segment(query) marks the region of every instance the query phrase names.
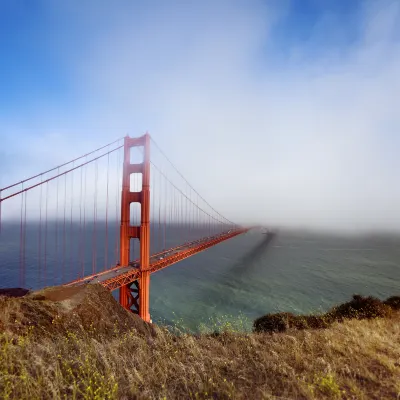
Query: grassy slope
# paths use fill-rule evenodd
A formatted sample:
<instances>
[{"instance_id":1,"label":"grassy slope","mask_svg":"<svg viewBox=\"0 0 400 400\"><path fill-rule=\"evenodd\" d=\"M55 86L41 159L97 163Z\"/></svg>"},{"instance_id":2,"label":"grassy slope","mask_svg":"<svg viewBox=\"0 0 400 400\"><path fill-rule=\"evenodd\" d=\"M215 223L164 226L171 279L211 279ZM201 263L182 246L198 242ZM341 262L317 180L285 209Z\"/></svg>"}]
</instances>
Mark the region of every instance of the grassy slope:
<instances>
[{"instance_id":1,"label":"grassy slope","mask_svg":"<svg viewBox=\"0 0 400 400\"><path fill-rule=\"evenodd\" d=\"M91 287L62 301L49 301L52 296L12 298L0 298L0 399L43 399L74 398L99 399L111 398L176 399L202 398L235 399L303 398L307 399L336 398L375 399L396 398L400 393L400 317L397 313L391 318L335 323L326 330L291 331L277 334L260 333L256 334L225 333L215 337L211 335L185 335L178 337L160 328L153 330L118 306L110 294L99 287ZM103 308L97 307L100 301Z\"/></svg>"}]
</instances>

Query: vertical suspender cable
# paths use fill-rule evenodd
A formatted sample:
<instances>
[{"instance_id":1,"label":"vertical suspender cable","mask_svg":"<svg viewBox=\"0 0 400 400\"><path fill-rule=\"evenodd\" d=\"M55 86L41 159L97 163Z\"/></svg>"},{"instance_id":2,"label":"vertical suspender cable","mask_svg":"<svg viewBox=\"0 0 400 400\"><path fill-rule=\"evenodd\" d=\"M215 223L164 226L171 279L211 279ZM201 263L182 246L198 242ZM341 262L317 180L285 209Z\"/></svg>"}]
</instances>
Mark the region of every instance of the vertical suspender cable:
<instances>
[{"instance_id":1,"label":"vertical suspender cable","mask_svg":"<svg viewBox=\"0 0 400 400\"><path fill-rule=\"evenodd\" d=\"M24 213L24 218L23 237L23 253L22 272L22 285L24 288L25 284L25 279L26 259L26 235L27 215L27 198L28 192L25 192L25 196Z\"/></svg>"},{"instance_id":2,"label":"vertical suspender cable","mask_svg":"<svg viewBox=\"0 0 400 400\"><path fill-rule=\"evenodd\" d=\"M78 245L79 251L79 261L81 265L82 263L82 256L83 248L82 250L83 243L83 239L82 218L82 214L83 194L83 168L81 168L80 179L80 191L79 212L79 241ZM77 271L79 275L79 267Z\"/></svg>"},{"instance_id":3,"label":"vertical suspender cable","mask_svg":"<svg viewBox=\"0 0 400 400\"><path fill-rule=\"evenodd\" d=\"M173 228L172 223L173 217L172 219L173 213L173 188L172 186L170 191L169 208L169 228L170 242L173 238Z\"/></svg>"},{"instance_id":4,"label":"vertical suspender cable","mask_svg":"<svg viewBox=\"0 0 400 400\"><path fill-rule=\"evenodd\" d=\"M73 263L73 258L72 254L73 254L75 250L73 247L74 236L73 233L73 207L74 191L73 193L74 183L73 181L74 175L72 170L71 179L71 187L70 191L71 195L70 214L70 223L69 244L69 271L70 275L68 276L71 276ZM74 167L74 162L73 165Z\"/></svg>"},{"instance_id":5,"label":"vertical suspender cable","mask_svg":"<svg viewBox=\"0 0 400 400\"><path fill-rule=\"evenodd\" d=\"M187 242L190 242L190 206L189 201L187 196L186 199L186 224L188 229L187 238ZM186 187L186 195L188 195L187 188L187 184Z\"/></svg>"},{"instance_id":6,"label":"vertical suspender cable","mask_svg":"<svg viewBox=\"0 0 400 400\"><path fill-rule=\"evenodd\" d=\"M64 183L64 207L63 226L63 253L62 272L62 283L66 282L65 281L65 268L66 248L66 209L67 189L67 175L64 175L65 180Z\"/></svg>"},{"instance_id":7,"label":"vertical suspender cable","mask_svg":"<svg viewBox=\"0 0 400 400\"><path fill-rule=\"evenodd\" d=\"M92 260L92 274L94 274L96 270L96 263L97 253L96 249L97 249L96 243L97 215L97 186L98 174L98 170L97 159L95 162L95 185L94 194L93 221L93 229Z\"/></svg>"},{"instance_id":8,"label":"vertical suspender cable","mask_svg":"<svg viewBox=\"0 0 400 400\"><path fill-rule=\"evenodd\" d=\"M44 280L46 286L47 276L47 242L48 214L48 199L49 195L48 193L49 187L49 183L46 183L46 200L45 205L46 203L45 218L45 235L44 254L44 272L43 270L44 276Z\"/></svg>"},{"instance_id":9,"label":"vertical suspender cable","mask_svg":"<svg viewBox=\"0 0 400 400\"><path fill-rule=\"evenodd\" d=\"M151 246L154 241L155 236L154 235L154 228L155 212L154 200L155 180L155 174L154 169L151 164L150 168L151 172L151 177L152 183L150 193L151 214L150 219L150 231L152 234L150 245ZM150 254L151 254L155 253L154 248L154 244L152 249L151 247L150 250Z\"/></svg>"},{"instance_id":10,"label":"vertical suspender cable","mask_svg":"<svg viewBox=\"0 0 400 400\"><path fill-rule=\"evenodd\" d=\"M40 185L39 214L39 228L38 243L39 241L38 248L38 282L41 287L42 285L42 279L41 262L42 242L42 193L43 189L42 186L44 185ZM41 182L42 180L42 175L41 177Z\"/></svg>"},{"instance_id":11,"label":"vertical suspender cable","mask_svg":"<svg viewBox=\"0 0 400 400\"><path fill-rule=\"evenodd\" d=\"M107 175L106 196L106 203L105 230L106 230L105 235L105 260L104 269L105 271L108 267L108 215L109 195L109 155L108 153L107 164Z\"/></svg>"},{"instance_id":12,"label":"vertical suspender cable","mask_svg":"<svg viewBox=\"0 0 400 400\"><path fill-rule=\"evenodd\" d=\"M2 191L0 188L0 237L1 239L2 229L2 206L1 195Z\"/></svg>"},{"instance_id":13,"label":"vertical suspender cable","mask_svg":"<svg viewBox=\"0 0 400 400\"><path fill-rule=\"evenodd\" d=\"M159 172L159 178L160 176L159 183L159 197L158 201L159 207L159 211L158 216L159 214L158 221L158 225L159 243L159 248L158 250L159 252L162 248L161 229L161 195L162 191L161 180L161 175Z\"/></svg>"},{"instance_id":14,"label":"vertical suspender cable","mask_svg":"<svg viewBox=\"0 0 400 400\"><path fill-rule=\"evenodd\" d=\"M22 286L22 262L23 242L23 207L24 195L24 191L21 195L21 199L20 216L20 258L19 277L19 284L21 288ZM23 188L23 183L22 185L22 190Z\"/></svg>"},{"instance_id":15,"label":"vertical suspender cable","mask_svg":"<svg viewBox=\"0 0 400 400\"><path fill-rule=\"evenodd\" d=\"M115 235L116 239L115 246L115 263L118 264L120 263L119 246L119 219L118 212L119 198L119 194L121 189L120 180L120 152L118 152L117 155L116 159L117 163L117 175L116 196L116 209L115 207L116 215L116 231Z\"/></svg>"},{"instance_id":16,"label":"vertical suspender cable","mask_svg":"<svg viewBox=\"0 0 400 400\"><path fill-rule=\"evenodd\" d=\"M83 210L83 236L82 241L81 268L81 277L83 277L85 273L85 262L86 250L85 252L86 246L86 197L87 189L86 191L87 185L87 167L85 167L84 176L84 189Z\"/></svg>"},{"instance_id":17,"label":"vertical suspender cable","mask_svg":"<svg viewBox=\"0 0 400 400\"><path fill-rule=\"evenodd\" d=\"M191 213L192 209L191 198L190 185L187 193L188 197L188 234L188 241L190 242L192 241L192 237L191 220Z\"/></svg>"},{"instance_id":18,"label":"vertical suspender cable","mask_svg":"<svg viewBox=\"0 0 400 400\"><path fill-rule=\"evenodd\" d=\"M167 203L166 205L167 199L167 183L164 179L165 198L164 196L164 230L163 228L164 234L164 241L163 250L166 250L166 225Z\"/></svg>"},{"instance_id":19,"label":"vertical suspender cable","mask_svg":"<svg viewBox=\"0 0 400 400\"><path fill-rule=\"evenodd\" d=\"M57 183L56 206L56 218L55 229L56 227L55 234L55 240L56 244L55 249L57 263L58 261L58 215L59 197L59 179L57 179ZM59 173L59 169L58 167L57 174L58 175Z\"/></svg>"},{"instance_id":20,"label":"vertical suspender cable","mask_svg":"<svg viewBox=\"0 0 400 400\"><path fill-rule=\"evenodd\" d=\"M24 287L26 283L25 279L26 269L26 238L27 220L27 204L28 198L27 200L28 192L26 192L25 195L25 208L24 235L24 244L23 271L23 283Z\"/></svg>"},{"instance_id":21,"label":"vertical suspender cable","mask_svg":"<svg viewBox=\"0 0 400 400\"><path fill-rule=\"evenodd\" d=\"M180 205L180 211L181 227L180 231L181 229L182 240L181 240L184 244L185 240L185 235L184 216L184 203L185 201L181 193L179 193Z\"/></svg>"}]
</instances>

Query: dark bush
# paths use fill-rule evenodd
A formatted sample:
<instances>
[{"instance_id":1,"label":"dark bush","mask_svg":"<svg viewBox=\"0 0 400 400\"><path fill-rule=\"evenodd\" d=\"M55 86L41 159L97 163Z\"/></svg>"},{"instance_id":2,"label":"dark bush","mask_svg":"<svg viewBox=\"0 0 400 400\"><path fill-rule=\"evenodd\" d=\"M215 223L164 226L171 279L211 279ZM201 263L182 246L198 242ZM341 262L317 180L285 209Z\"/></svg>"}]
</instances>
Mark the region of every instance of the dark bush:
<instances>
[{"instance_id":1,"label":"dark bush","mask_svg":"<svg viewBox=\"0 0 400 400\"><path fill-rule=\"evenodd\" d=\"M385 304L388 306L389 306L394 310L400 310L400 296L393 296L391 297L390 297L383 302Z\"/></svg>"},{"instance_id":2,"label":"dark bush","mask_svg":"<svg viewBox=\"0 0 400 400\"><path fill-rule=\"evenodd\" d=\"M301 315L297 316L291 313L278 313L274 314L268 314L255 320L253 326L255 332L283 332L290 328L294 328L299 330L308 329L319 329L328 327L331 323L331 320L324 315L320 316L303 316Z\"/></svg>"},{"instance_id":3,"label":"dark bush","mask_svg":"<svg viewBox=\"0 0 400 400\"><path fill-rule=\"evenodd\" d=\"M253 330L256 332L283 332L290 328L294 328L299 330L306 329L320 329L329 327L335 320L340 322L346 319L370 319L380 317L385 317L390 316L393 310L400 310L400 296L392 296L383 302L380 300L371 296L369 297L364 297L360 295L353 295L352 300L335 307L325 314L321 315L296 315L284 312L273 314L268 314L255 320L253 324Z\"/></svg>"},{"instance_id":4,"label":"dark bush","mask_svg":"<svg viewBox=\"0 0 400 400\"><path fill-rule=\"evenodd\" d=\"M289 325L292 327L299 329L319 329L326 328L331 325L333 319L326 315L317 316L311 315L307 316L295 316L293 320Z\"/></svg>"},{"instance_id":5,"label":"dark bush","mask_svg":"<svg viewBox=\"0 0 400 400\"><path fill-rule=\"evenodd\" d=\"M380 317L385 317L390 315L392 310L389 306L385 304L380 300L371 296L367 297L364 297L360 295L353 295L353 299L350 301L333 308L330 312L327 313L331 318L338 321L342 321L344 319L370 319Z\"/></svg>"},{"instance_id":6,"label":"dark bush","mask_svg":"<svg viewBox=\"0 0 400 400\"><path fill-rule=\"evenodd\" d=\"M289 326L289 319L294 317L294 315L290 313L277 313L275 314L268 314L263 316L259 318L254 321L253 326L255 332L284 332Z\"/></svg>"}]
</instances>

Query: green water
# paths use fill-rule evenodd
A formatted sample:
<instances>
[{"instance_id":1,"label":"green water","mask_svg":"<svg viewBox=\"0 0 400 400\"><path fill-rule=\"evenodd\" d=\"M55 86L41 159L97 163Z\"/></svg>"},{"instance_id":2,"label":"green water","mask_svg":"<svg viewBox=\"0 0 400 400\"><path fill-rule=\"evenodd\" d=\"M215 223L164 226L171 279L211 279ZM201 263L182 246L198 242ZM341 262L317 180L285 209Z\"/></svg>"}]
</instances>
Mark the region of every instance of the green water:
<instances>
[{"instance_id":1,"label":"green water","mask_svg":"<svg viewBox=\"0 0 400 400\"><path fill-rule=\"evenodd\" d=\"M269 312L288 311L296 313L306 313L324 311L338 303L346 301L355 293L383 298L400 293L400 239L396 237L350 237L296 232L281 232L270 242L258 230L250 232L214 247L200 254L152 275L151 288L151 314L154 322L174 323L184 324L188 329L197 330L201 322L212 326L219 320L234 320L240 325L245 319L248 329L254 319Z\"/></svg>"}]
</instances>

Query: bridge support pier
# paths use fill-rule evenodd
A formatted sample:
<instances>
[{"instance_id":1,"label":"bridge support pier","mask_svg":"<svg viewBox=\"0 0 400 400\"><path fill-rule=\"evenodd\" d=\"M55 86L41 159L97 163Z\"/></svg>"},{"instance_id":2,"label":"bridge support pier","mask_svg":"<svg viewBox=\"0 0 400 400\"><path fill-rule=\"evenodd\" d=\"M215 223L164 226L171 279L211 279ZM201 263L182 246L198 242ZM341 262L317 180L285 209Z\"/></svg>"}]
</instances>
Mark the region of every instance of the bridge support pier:
<instances>
[{"instance_id":1,"label":"bridge support pier","mask_svg":"<svg viewBox=\"0 0 400 400\"><path fill-rule=\"evenodd\" d=\"M132 282L132 283L125 285L120 288L120 294L119 298L120 300L120 304L125 308L131 311L136 314L139 314L139 282L137 281Z\"/></svg>"},{"instance_id":2,"label":"bridge support pier","mask_svg":"<svg viewBox=\"0 0 400 400\"><path fill-rule=\"evenodd\" d=\"M119 300L121 305L128 310L134 313L139 315L144 321L150 322L149 306L150 280L150 273L147 271L143 271L141 275L140 279L133 282L129 284L125 285L120 288Z\"/></svg>"},{"instance_id":3,"label":"bridge support pier","mask_svg":"<svg viewBox=\"0 0 400 400\"><path fill-rule=\"evenodd\" d=\"M141 276L139 284L140 289L139 290L139 314L145 321L150 322L149 304L150 286L150 272L148 271L142 271Z\"/></svg>"},{"instance_id":4,"label":"bridge support pier","mask_svg":"<svg viewBox=\"0 0 400 400\"><path fill-rule=\"evenodd\" d=\"M148 270L150 265L150 136L147 134L138 138L131 138L127 135L124 139L124 158L121 203L120 251L120 266L129 266L130 262L130 239L137 238L140 242L140 255L139 259L140 277L138 281L132 282L121 287L119 299L122 306L130 311L138 313L143 320L150 322L149 304L150 274ZM130 219L130 204L134 202L140 203L141 207L141 221L140 226L132 226ZM136 146L143 146L144 152L143 162L140 164L131 164L130 159L130 148ZM130 192L130 175L133 173L142 173L142 190L139 192Z\"/></svg>"}]
</instances>

